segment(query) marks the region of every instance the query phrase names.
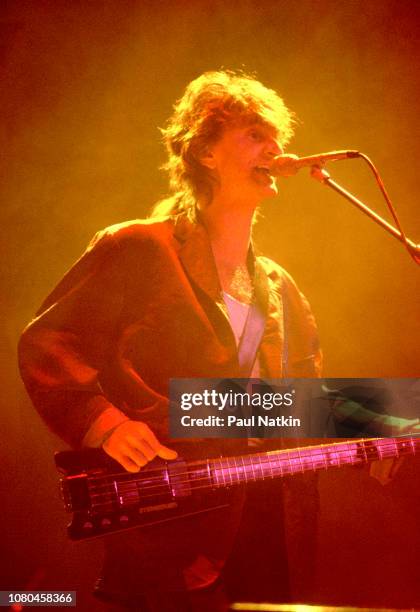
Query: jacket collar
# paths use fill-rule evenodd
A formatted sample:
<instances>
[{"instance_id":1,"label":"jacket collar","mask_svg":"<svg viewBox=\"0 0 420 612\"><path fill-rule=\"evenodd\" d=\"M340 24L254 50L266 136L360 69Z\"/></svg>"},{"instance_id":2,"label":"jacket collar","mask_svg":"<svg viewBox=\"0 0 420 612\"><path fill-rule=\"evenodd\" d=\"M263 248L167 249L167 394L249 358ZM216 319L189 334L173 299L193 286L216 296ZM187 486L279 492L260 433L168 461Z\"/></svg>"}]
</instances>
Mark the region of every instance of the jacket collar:
<instances>
[{"instance_id":1,"label":"jacket collar","mask_svg":"<svg viewBox=\"0 0 420 612\"><path fill-rule=\"evenodd\" d=\"M175 218L175 226L174 235L180 244L179 255L181 261L188 275L198 287L202 290L214 301L218 303L222 300L222 291L214 258L209 237L205 228L200 222L192 222L188 217L186 213L182 213Z\"/></svg>"},{"instance_id":2,"label":"jacket collar","mask_svg":"<svg viewBox=\"0 0 420 612\"><path fill-rule=\"evenodd\" d=\"M192 222L186 213L182 213L175 218L175 226L174 235L180 244L179 257L188 275L222 310L226 317L227 312L209 237L204 225L199 222ZM269 297L268 282L266 273L262 265L255 257L252 242L251 244L247 260L248 269L253 280L256 301L264 317L267 316Z\"/></svg>"}]
</instances>

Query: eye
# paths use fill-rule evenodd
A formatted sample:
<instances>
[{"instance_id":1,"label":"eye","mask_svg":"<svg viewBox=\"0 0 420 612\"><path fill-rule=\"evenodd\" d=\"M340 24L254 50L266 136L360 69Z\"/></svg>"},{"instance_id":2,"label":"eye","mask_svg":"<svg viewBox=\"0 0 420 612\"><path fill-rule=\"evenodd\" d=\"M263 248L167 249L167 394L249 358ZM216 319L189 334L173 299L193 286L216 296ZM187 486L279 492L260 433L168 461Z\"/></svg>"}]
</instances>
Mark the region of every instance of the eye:
<instances>
[{"instance_id":1,"label":"eye","mask_svg":"<svg viewBox=\"0 0 420 612\"><path fill-rule=\"evenodd\" d=\"M261 141L263 137L261 133L258 129L251 129L249 133L249 136L252 140L257 141Z\"/></svg>"}]
</instances>

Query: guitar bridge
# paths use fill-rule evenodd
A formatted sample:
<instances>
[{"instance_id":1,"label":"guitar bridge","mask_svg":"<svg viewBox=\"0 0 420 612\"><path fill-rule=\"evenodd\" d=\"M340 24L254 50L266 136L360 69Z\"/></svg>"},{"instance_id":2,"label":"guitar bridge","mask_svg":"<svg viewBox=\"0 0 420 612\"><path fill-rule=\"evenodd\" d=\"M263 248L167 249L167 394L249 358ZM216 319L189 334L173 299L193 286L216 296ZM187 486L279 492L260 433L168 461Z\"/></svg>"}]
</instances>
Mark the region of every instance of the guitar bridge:
<instances>
[{"instance_id":1,"label":"guitar bridge","mask_svg":"<svg viewBox=\"0 0 420 612\"><path fill-rule=\"evenodd\" d=\"M62 498L64 502L65 508L68 512L75 512L89 510L90 506L90 497L88 485L88 475L85 473L69 476L60 480L60 489Z\"/></svg>"}]
</instances>

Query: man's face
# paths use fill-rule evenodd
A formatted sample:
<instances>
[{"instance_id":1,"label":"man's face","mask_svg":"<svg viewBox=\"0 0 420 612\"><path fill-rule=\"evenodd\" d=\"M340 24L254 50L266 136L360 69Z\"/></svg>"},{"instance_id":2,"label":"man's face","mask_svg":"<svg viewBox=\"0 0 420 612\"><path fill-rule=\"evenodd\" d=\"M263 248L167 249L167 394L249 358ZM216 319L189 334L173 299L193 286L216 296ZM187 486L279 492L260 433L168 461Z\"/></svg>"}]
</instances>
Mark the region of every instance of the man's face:
<instances>
[{"instance_id":1,"label":"man's face","mask_svg":"<svg viewBox=\"0 0 420 612\"><path fill-rule=\"evenodd\" d=\"M275 178L269 174L269 169L274 157L279 155L283 152L277 131L273 128L265 125L255 123L250 125L228 128L217 143L211 147L209 155L203 162L213 171L217 181L215 194L240 201L246 201L252 204L258 204L266 198L275 196L278 192Z\"/></svg>"}]
</instances>

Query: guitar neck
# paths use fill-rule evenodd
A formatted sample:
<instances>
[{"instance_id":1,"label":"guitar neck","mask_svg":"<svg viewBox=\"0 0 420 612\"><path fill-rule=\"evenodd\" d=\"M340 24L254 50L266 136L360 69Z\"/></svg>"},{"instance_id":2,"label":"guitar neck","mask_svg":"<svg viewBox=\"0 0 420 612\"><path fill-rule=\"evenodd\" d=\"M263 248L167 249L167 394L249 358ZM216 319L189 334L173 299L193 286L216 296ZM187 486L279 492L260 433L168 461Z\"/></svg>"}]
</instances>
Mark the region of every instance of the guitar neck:
<instances>
[{"instance_id":1,"label":"guitar neck","mask_svg":"<svg viewBox=\"0 0 420 612\"><path fill-rule=\"evenodd\" d=\"M208 460L207 464L213 485L220 487L260 480L278 478L299 473L322 470L349 465L362 465L374 461L414 454L419 450L420 439L415 437L407 436L398 438L386 438L364 439L292 449L259 453L255 454Z\"/></svg>"},{"instance_id":2,"label":"guitar neck","mask_svg":"<svg viewBox=\"0 0 420 612\"><path fill-rule=\"evenodd\" d=\"M202 512L229 503L224 498L228 494L227 487L244 483L349 465L361 465L377 460L415 454L419 447L419 437L406 437L365 439L231 457L193 461L178 460L167 462L154 462L136 475L122 471L118 464L98 449L88 449L89 459L85 452L65 451L56 455L57 467L66 474L62 481L62 490L67 510L73 512L73 519L68 528L70 537L76 540L94 537L133 527L151 525ZM94 463L99 460L98 451L105 464ZM206 493L212 496L212 501L207 501Z\"/></svg>"}]
</instances>

